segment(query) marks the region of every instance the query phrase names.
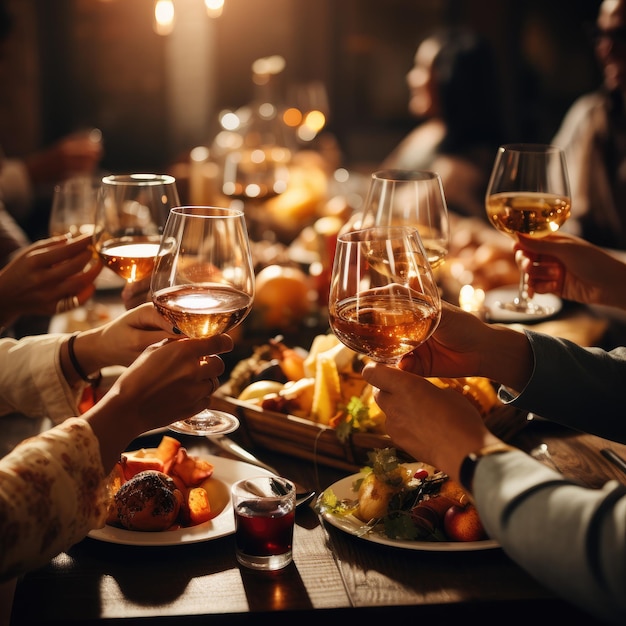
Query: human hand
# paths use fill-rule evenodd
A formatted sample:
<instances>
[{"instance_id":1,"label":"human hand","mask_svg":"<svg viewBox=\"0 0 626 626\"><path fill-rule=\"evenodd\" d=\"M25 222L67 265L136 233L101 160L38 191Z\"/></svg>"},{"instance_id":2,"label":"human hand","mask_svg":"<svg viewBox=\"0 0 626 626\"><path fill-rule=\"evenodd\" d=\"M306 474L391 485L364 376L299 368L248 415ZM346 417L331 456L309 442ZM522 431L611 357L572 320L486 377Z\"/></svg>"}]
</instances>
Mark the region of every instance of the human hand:
<instances>
[{"instance_id":1,"label":"human hand","mask_svg":"<svg viewBox=\"0 0 626 626\"><path fill-rule=\"evenodd\" d=\"M219 384L218 377L224 372L225 366L218 354L232 350L233 342L227 334L203 339L192 339L184 338L173 341L164 340L147 348L116 381L106 395L84 414L100 442L102 461L107 472L113 466L128 443L142 433L189 417L210 405L212 395Z\"/></svg>"},{"instance_id":2,"label":"human hand","mask_svg":"<svg viewBox=\"0 0 626 626\"><path fill-rule=\"evenodd\" d=\"M477 409L461 394L451 389L440 389L420 376L378 363L370 362L362 370L363 378L374 387L374 399L385 415L385 430L396 446L417 459L431 464L447 473L452 478L458 480L458 473L462 461L468 453L498 440L486 427Z\"/></svg>"},{"instance_id":3,"label":"human hand","mask_svg":"<svg viewBox=\"0 0 626 626\"><path fill-rule=\"evenodd\" d=\"M488 342L488 326L481 321L475 316L449 303L442 301L442 314L437 328L429 340L401 359L399 366L403 370L428 377L432 376L455 377L471 375L480 375L482 354Z\"/></svg>"},{"instance_id":4,"label":"human hand","mask_svg":"<svg viewBox=\"0 0 626 626\"><path fill-rule=\"evenodd\" d=\"M626 264L611 255L600 248L582 239L566 233L557 233L544 238L538 239L521 236L515 247L523 257L520 266L528 276L528 290L530 297L535 293L553 293L566 299L589 304L599 304L618 307L626 309L626 294L623 289L626 278Z\"/></svg>"},{"instance_id":5,"label":"human hand","mask_svg":"<svg viewBox=\"0 0 626 626\"><path fill-rule=\"evenodd\" d=\"M529 342L523 333L501 326L486 324L475 316L449 303L442 301L442 313L439 325L429 340L402 358L398 366L402 370L427 377L448 377L481 376L486 377L518 390L523 389L530 377L533 367L533 357Z\"/></svg>"},{"instance_id":6,"label":"human hand","mask_svg":"<svg viewBox=\"0 0 626 626\"><path fill-rule=\"evenodd\" d=\"M33 184L43 184L56 183L71 177L80 175L93 176L103 156L103 151L100 130L94 129L90 131L74 133L62 138L54 144L25 158L25 165Z\"/></svg>"},{"instance_id":7,"label":"human hand","mask_svg":"<svg viewBox=\"0 0 626 626\"><path fill-rule=\"evenodd\" d=\"M84 371L90 374L108 366L115 365L129 366L147 347L164 339L180 339L180 334L174 332L171 324L166 321L164 317L159 314L151 303L145 303L101 326L79 333L74 342L74 351L77 359Z\"/></svg>"},{"instance_id":8,"label":"human hand","mask_svg":"<svg viewBox=\"0 0 626 626\"><path fill-rule=\"evenodd\" d=\"M91 236L84 235L70 240L60 236L41 240L18 251L7 265L0 270L0 300L3 304L1 313L2 317L1 322L6 325L25 314L50 315L79 306L88 300L95 291L94 281L102 267L101 262L94 258L91 248Z\"/></svg>"},{"instance_id":9,"label":"human hand","mask_svg":"<svg viewBox=\"0 0 626 626\"><path fill-rule=\"evenodd\" d=\"M142 304L151 301L150 294L151 275L138 281L130 283L125 283L121 293L122 300L126 309L129 310Z\"/></svg>"}]
</instances>

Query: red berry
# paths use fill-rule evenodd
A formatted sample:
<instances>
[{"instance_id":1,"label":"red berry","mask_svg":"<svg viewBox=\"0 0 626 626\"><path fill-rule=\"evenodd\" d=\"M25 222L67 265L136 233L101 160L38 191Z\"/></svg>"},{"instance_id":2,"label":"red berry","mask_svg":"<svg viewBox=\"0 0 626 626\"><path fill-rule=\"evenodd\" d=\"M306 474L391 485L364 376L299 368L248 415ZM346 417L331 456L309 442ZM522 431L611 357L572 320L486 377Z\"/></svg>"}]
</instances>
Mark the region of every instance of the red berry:
<instances>
[{"instance_id":1,"label":"red berry","mask_svg":"<svg viewBox=\"0 0 626 626\"><path fill-rule=\"evenodd\" d=\"M422 468L417 470L416 470L414 474L414 478L418 480L422 480L426 478L429 474L427 470Z\"/></svg>"}]
</instances>

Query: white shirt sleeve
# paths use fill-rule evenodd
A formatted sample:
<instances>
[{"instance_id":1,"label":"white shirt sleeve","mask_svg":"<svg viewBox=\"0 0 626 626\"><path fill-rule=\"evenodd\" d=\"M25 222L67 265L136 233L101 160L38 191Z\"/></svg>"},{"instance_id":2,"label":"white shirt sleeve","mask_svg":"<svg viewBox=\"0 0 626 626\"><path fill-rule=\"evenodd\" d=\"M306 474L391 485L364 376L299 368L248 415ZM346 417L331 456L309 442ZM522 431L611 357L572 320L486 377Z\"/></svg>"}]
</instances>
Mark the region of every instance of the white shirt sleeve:
<instances>
[{"instance_id":1,"label":"white shirt sleeve","mask_svg":"<svg viewBox=\"0 0 626 626\"><path fill-rule=\"evenodd\" d=\"M68 417L80 415L78 407L85 386L82 382L74 387L69 386L62 371L59 358L60 344L67 335L61 334L47 334L22 338L18 341L10 338L0 339L0 416L12 413L21 413L33 418L48 417L55 423L59 423Z\"/></svg>"}]
</instances>

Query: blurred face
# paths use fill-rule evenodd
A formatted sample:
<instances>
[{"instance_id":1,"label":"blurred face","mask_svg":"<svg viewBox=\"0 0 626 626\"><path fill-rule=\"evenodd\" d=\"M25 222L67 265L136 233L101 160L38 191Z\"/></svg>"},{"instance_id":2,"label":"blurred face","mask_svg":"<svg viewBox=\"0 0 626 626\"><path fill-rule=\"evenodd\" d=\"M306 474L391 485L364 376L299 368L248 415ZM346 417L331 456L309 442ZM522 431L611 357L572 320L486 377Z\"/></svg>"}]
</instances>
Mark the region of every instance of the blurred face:
<instances>
[{"instance_id":1,"label":"blurred face","mask_svg":"<svg viewBox=\"0 0 626 626\"><path fill-rule=\"evenodd\" d=\"M408 73L406 78L410 93L409 110L413 115L420 118L433 116L437 114L438 108L436 87L433 75L432 65L438 51L438 45L433 39L426 39L417 49L413 67Z\"/></svg>"},{"instance_id":2,"label":"blurred face","mask_svg":"<svg viewBox=\"0 0 626 626\"><path fill-rule=\"evenodd\" d=\"M626 0L604 0L600 8L597 21L598 35L596 45L596 53L603 67L605 86L610 90L617 90L626 91Z\"/></svg>"}]
</instances>

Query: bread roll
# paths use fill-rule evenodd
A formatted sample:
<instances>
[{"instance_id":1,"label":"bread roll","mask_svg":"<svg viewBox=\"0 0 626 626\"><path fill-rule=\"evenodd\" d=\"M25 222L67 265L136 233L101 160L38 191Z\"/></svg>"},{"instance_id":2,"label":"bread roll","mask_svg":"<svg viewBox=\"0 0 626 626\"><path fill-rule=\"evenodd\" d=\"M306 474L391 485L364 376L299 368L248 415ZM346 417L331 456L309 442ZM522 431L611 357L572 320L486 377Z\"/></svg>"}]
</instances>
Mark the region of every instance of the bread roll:
<instances>
[{"instance_id":1,"label":"bread roll","mask_svg":"<svg viewBox=\"0 0 626 626\"><path fill-rule=\"evenodd\" d=\"M176 522L183 500L183 494L172 479L168 475L156 470L147 470L139 473L122 485L116 493L114 498L118 521L125 529L143 531L163 531L168 529Z\"/></svg>"}]
</instances>

